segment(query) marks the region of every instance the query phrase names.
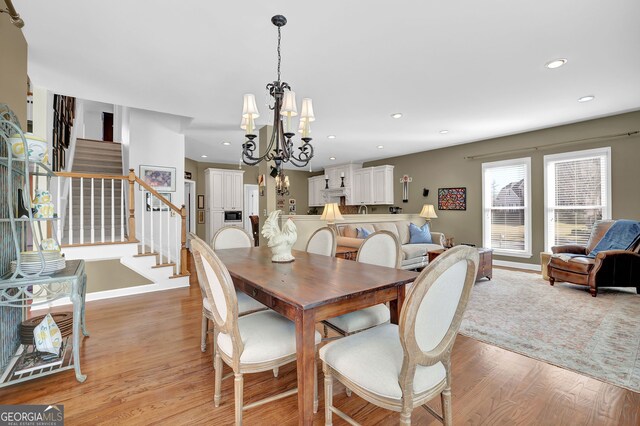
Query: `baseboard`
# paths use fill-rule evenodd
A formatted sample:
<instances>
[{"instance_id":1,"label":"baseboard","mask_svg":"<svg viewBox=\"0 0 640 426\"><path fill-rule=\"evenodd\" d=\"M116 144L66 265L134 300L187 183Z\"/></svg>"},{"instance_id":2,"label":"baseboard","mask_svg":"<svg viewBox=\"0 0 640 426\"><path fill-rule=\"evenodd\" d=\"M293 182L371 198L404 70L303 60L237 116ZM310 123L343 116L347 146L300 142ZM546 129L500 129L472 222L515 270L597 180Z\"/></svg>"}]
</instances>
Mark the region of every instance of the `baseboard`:
<instances>
[{"instance_id":1,"label":"baseboard","mask_svg":"<svg viewBox=\"0 0 640 426\"><path fill-rule=\"evenodd\" d=\"M520 269L536 271L541 273L541 266L538 264L534 264L515 262L499 260L493 259L493 266L500 266Z\"/></svg>"},{"instance_id":2,"label":"baseboard","mask_svg":"<svg viewBox=\"0 0 640 426\"><path fill-rule=\"evenodd\" d=\"M90 293L86 294L86 300L87 302L114 298L142 294L152 292L189 287L189 278L184 276L184 279L168 279L164 282L123 288ZM31 311L35 311L48 309L59 306L72 305L68 296L49 303L31 307Z\"/></svg>"}]
</instances>

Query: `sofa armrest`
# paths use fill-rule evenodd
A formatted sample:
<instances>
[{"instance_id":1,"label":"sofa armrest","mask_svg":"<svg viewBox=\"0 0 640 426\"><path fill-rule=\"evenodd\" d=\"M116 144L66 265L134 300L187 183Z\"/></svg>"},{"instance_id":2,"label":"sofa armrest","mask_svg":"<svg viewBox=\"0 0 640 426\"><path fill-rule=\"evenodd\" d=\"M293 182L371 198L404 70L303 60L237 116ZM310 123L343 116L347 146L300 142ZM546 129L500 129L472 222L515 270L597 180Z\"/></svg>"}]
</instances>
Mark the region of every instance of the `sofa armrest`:
<instances>
[{"instance_id":1,"label":"sofa armrest","mask_svg":"<svg viewBox=\"0 0 640 426\"><path fill-rule=\"evenodd\" d=\"M556 254L563 253L568 253L586 255L586 248L585 246L575 245L562 245L560 246L553 246L552 249L552 253Z\"/></svg>"},{"instance_id":2,"label":"sofa armrest","mask_svg":"<svg viewBox=\"0 0 640 426\"><path fill-rule=\"evenodd\" d=\"M626 250L610 250L600 252L596 255L594 267L591 272L595 277L595 282L598 287L604 287L608 286L619 287L639 287L640 283L640 254Z\"/></svg>"},{"instance_id":3,"label":"sofa armrest","mask_svg":"<svg viewBox=\"0 0 640 426\"><path fill-rule=\"evenodd\" d=\"M353 238L351 237L337 236L337 245L340 246L344 246L348 247L359 248L364 240L364 239Z\"/></svg>"},{"instance_id":4,"label":"sofa armrest","mask_svg":"<svg viewBox=\"0 0 640 426\"><path fill-rule=\"evenodd\" d=\"M433 232L432 230L431 235L433 244L439 244L439 245L444 247L446 241L444 233L438 232Z\"/></svg>"}]
</instances>

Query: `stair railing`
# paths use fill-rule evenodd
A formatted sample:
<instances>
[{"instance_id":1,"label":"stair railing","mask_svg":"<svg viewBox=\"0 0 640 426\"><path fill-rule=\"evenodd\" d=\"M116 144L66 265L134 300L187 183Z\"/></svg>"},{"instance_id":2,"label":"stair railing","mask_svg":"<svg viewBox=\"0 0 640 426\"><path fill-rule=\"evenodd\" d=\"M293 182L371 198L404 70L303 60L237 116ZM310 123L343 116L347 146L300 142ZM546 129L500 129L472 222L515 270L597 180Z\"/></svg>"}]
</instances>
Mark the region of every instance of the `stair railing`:
<instances>
[{"instance_id":1,"label":"stair railing","mask_svg":"<svg viewBox=\"0 0 640 426\"><path fill-rule=\"evenodd\" d=\"M68 197L67 201L66 224L61 220L57 221L55 233L62 247L71 247L107 244L140 243L141 254L149 252L158 253L160 266L175 265L175 276L188 275L186 239L186 207L177 207L136 175L132 168L127 176L105 174L70 172L57 172L56 192L57 196L55 206L61 206L60 194L64 193L62 185L67 185ZM140 194L139 208L136 213L136 193ZM79 195L78 206L74 205L74 193ZM89 206L85 206L85 195L90 195ZM136 231L136 214L138 218L140 228ZM115 193L119 190L121 195L118 200Z\"/></svg>"}]
</instances>

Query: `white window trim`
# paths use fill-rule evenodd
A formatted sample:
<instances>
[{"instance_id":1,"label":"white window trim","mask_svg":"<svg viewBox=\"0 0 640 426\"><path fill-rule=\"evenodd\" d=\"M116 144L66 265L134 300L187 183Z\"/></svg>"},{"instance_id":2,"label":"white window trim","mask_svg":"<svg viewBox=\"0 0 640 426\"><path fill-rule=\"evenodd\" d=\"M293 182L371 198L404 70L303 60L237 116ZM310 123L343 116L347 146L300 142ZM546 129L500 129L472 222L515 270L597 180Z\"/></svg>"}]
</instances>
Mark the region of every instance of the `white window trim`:
<instances>
[{"instance_id":1,"label":"white window trim","mask_svg":"<svg viewBox=\"0 0 640 426\"><path fill-rule=\"evenodd\" d=\"M561 160L588 158L590 157L604 155L606 156L607 174L607 188L606 207L603 211L603 220L611 219L612 190L611 173L611 147L604 147L593 149L567 152L563 153L546 155L544 157L543 173L544 183L544 246L545 251L550 252L551 248L549 239L551 230L549 226L550 200L551 195L548 189L548 171L549 163Z\"/></svg>"},{"instance_id":2,"label":"white window trim","mask_svg":"<svg viewBox=\"0 0 640 426\"><path fill-rule=\"evenodd\" d=\"M532 244L531 237L532 233L531 222L531 157L525 157L514 159L494 162L482 163L482 211L483 233L483 246L489 248L491 245L491 236L490 229L491 221L487 219L487 212L488 200L487 198L490 194L485 193L485 170L488 168L507 166L524 163L526 167L525 180L525 204L524 208L525 216L525 232L524 237L525 249L520 251L501 249L493 249L494 254L512 257L532 258Z\"/></svg>"}]
</instances>

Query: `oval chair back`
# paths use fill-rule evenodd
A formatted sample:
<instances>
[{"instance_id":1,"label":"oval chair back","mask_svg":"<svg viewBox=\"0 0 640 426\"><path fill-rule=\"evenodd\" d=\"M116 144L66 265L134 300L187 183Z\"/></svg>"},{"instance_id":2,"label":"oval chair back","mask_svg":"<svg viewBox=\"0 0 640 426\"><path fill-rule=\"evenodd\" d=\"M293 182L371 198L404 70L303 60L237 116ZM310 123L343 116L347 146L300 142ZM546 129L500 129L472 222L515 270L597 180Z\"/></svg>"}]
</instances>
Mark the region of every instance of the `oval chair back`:
<instances>
[{"instance_id":1,"label":"oval chair back","mask_svg":"<svg viewBox=\"0 0 640 426\"><path fill-rule=\"evenodd\" d=\"M237 248L248 248L254 245L252 237L242 228L234 226L227 226L218 230L214 235L211 242L211 247L215 250Z\"/></svg>"},{"instance_id":2,"label":"oval chair back","mask_svg":"<svg viewBox=\"0 0 640 426\"><path fill-rule=\"evenodd\" d=\"M399 381L403 390L403 398L411 402L413 394L413 380L417 365L430 366L442 361L446 371L446 388L450 386L451 375L450 370L450 360L451 352L476 276L479 260L479 255L477 249L465 246L458 246L448 250L429 264L417 278L408 295L400 315L399 328L400 339L404 352L404 359Z\"/></svg>"},{"instance_id":3,"label":"oval chair back","mask_svg":"<svg viewBox=\"0 0 640 426\"><path fill-rule=\"evenodd\" d=\"M331 227L322 227L313 233L307 243L305 251L310 253L333 257L335 256L337 241L336 233Z\"/></svg>"},{"instance_id":4,"label":"oval chair back","mask_svg":"<svg viewBox=\"0 0 640 426\"><path fill-rule=\"evenodd\" d=\"M193 254L199 282L210 302L215 326L215 333L223 333L229 335L233 346L234 362L238 362L244 348L238 328L238 306L236 292L231 278L227 269L215 254L212 248L201 239L190 233L191 243L191 249Z\"/></svg>"},{"instance_id":5,"label":"oval chair back","mask_svg":"<svg viewBox=\"0 0 640 426\"><path fill-rule=\"evenodd\" d=\"M392 233L388 231L378 231L371 234L364 240L359 249L357 254L356 261L364 263L393 268L399 268L401 265L400 244L396 236Z\"/></svg>"}]
</instances>

